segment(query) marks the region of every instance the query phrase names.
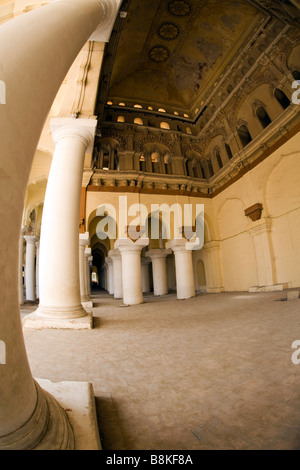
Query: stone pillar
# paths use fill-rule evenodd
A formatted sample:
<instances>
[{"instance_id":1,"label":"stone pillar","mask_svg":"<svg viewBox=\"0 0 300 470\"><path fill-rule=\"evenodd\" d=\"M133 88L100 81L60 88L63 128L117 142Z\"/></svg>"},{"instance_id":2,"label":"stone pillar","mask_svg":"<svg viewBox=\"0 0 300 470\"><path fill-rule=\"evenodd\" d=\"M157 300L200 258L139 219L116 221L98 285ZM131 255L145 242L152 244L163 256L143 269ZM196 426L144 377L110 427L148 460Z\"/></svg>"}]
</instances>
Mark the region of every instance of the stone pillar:
<instances>
[{"instance_id":1,"label":"stone pillar","mask_svg":"<svg viewBox=\"0 0 300 470\"><path fill-rule=\"evenodd\" d=\"M277 284L275 264L274 265L273 259L271 235L271 219L265 218L266 219L261 219L249 225L250 229L249 231L253 238L255 250L258 280L258 286L250 287L249 291L266 291L281 290L286 286Z\"/></svg>"},{"instance_id":2,"label":"stone pillar","mask_svg":"<svg viewBox=\"0 0 300 470\"><path fill-rule=\"evenodd\" d=\"M110 257L106 257L105 259L107 266L107 277L106 275L107 283L107 290L110 295L113 295L114 293L114 280L113 263L111 258Z\"/></svg>"},{"instance_id":3,"label":"stone pillar","mask_svg":"<svg viewBox=\"0 0 300 470\"><path fill-rule=\"evenodd\" d=\"M122 273L122 263L121 254L119 250L115 249L114 250L110 250L108 254L111 259L112 259L113 267L113 272L114 294L114 298L118 299L122 299L123 295Z\"/></svg>"},{"instance_id":4,"label":"stone pillar","mask_svg":"<svg viewBox=\"0 0 300 470\"><path fill-rule=\"evenodd\" d=\"M187 299L195 296L194 275L193 271L192 250L186 249L187 240L183 239L174 239L167 243L166 246L167 249L171 249L174 253L175 259L176 278L177 292L177 299Z\"/></svg>"},{"instance_id":5,"label":"stone pillar","mask_svg":"<svg viewBox=\"0 0 300 470\"><path fill-rule=\"evenodd\" d=\"M205 264L206 268L206 273L207 287L206 291L209 293L219 293L224 291L224 287L223 285L221 272L220 253L220 241L210 241L205 244L204 247L205 256L206 260Z\"/></svg>"},{"instance_id":6,"label":"stone pillar","mask_svg":"<svg viewBox=\"0 0 300 470\"><path fill-rule=\"evenodd\" d=\"M0 339L5 343L7 360L5 365L0 366L0 449L5 450L47 449L52 450L74 449L74 436L66 414L54 398L43 391L33 378L29 366L24 343L20 313L18 294L18 273L19 257L18 250L24 198L33 159L43 127L55 97L64 78L79 52L99 23L114 22L116 14L112 16L114 2L103 0L63 0L53 2L19 16L0 26L0 64L6 64L1 69L1 80L6 84L6 104L1 106L0 121L1 136L0 143L0 172L1 176L0 195L0 218L2 225L0 244L0 281L2 292L0 307ZM58 232L62 229L59 225L54 224Z\"/></svg>"},{"instance_id":7,"label":"stone pillar","mask_svg":"<svg viewBox=\"0 0 300 470\"><path fill-rule=\"evenodd\" d=\"M115 243L114 247L121 252L122 260L123 293L123 303L126 305L135 305L143 302L142 284L141 265L141 252L143 248L149 244L149 239L145 239L141 238L134 242L130 239L120 238Z\"/></svg>"},{"instance_id":8,"label":"stone pillar","mask_svg":"<svg viewBox=\"0 0 300 470\"><path fill-rule=\"evenodd\" d=\"M25 266L26 288L26 300L31 301L36 301L35 282L35 249L36 237L32 235L25 235L24 237L26 241L26 255Z\"/></svg>"},{"instance_id":9,"label":"stone pillar","mask_svg":"<svg viewBox=\"0 0 300 470\"><path fill-rule=\"evenodd\" d=\"M87 262L85 253L86 247L89 243L89 232L79 233L79 269L80 287L81 303L83 307L92 307L92 306L87 289L87 265L86 267Z\"/></svg>"},{"instance_id":10,"label":"stone pillar","mask_svg":"<svg viewBox=\"0 0 300 470\"><path fill-rule=\"evenodd\" d=\"M91 255L91 248L86 248L84 253L85 257L86 277L85 275L86 287L86 291L87 297L90 301L91 293L91 266L93 259L93 258Z\"/></svg>"},{"instance_id":11,"label":"stone pillar","mask_svg":"<svg viewBox=\"0 0 300 470\"><path fill-rule=\"evenodd\" d=\"M68 319L73 320L87 315L81 303L79 265L79 241L78 232L81 186L84 159L86 151L91 151L97 122L93 119L83 119L61 118L50 121L55 148L46 191L43 213L40 242L40 304L36 315L52 319ZM80 272L84 277L84 245L87 241L80 247L83 252L83 263ZM57 327L65 326L66 322L60 325L57 321ZM86 285L83 279L82 286ZM70 326L75 324L70 321Z\"/></svg>"},{"instance_id":12,"label":"stone pillar","mask_svg":"<svg viewBox=\"0 0 300 470\"><path fill-rule=\"evenodd\" d=\"M147 257L151 258L152 262L153 280L154 291L154 295L164 295L168 293L168 287L167 270L166 257L173 252L171 249L153 249L145 253Z\"/></svg>"},{"instance_id":13,"label":"stone pillar","mask_svg":"<svg viewBox=\"0 0 300 470\"><path fill-rule=\"evenodd\" d=\"M24 226L21 230L20 234L19 243L19 293L19 304L22 305L24 304L24 294L23 273L23 255L24 239L25 229Z\"/></svg>"},{"instance_id":14,"label":"stone pillar","mask_svg":"<svg viewBox=\"0 0 300 470\"><path fill-rule=\"evenodd\" d=\"M144 293L148 293L151 291L150 280L150 274L149 269L150 259L143 256L141 258L142 279L142 292Z\"/></svg>"},{"instance_id":15,"label":"stone pillar","mask_svg":"<svg viewBox=\"0 0 300 470\"><path fill-rule=\"evenodd\" d=\"M35 277L36 289L36 298L39 299L39 251L40 245L38 240L35 245L36 247L36 273Z\"/></svg>"}]
</instances>

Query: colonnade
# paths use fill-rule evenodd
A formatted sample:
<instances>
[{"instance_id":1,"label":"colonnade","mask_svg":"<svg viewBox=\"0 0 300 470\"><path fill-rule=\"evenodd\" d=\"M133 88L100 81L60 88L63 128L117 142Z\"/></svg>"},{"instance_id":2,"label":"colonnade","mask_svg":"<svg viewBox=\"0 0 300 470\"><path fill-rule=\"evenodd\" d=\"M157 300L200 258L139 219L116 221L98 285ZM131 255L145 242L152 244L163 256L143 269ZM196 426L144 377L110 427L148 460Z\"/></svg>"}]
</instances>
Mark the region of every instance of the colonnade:
<instances>
[{"instance_id":1,"label":"colonnade","mask_svg":"<svg viewBox=\"0 0 300 470\"><path fill-rule=\"evenodd\" d=\"M192 251L187 248L185 239L174 239L169 242L166 249L152 249L147 251L144 256L140 256L143 249L149 245L149 239L145 238L141 238L134 242L130 239L117 239L114 245L114 248L108 252L102 272L103 280L102 284L107 291L117 299L123 299L124 305L135 305L143 302L143 293L150 293L150 276L149 265L152 261L153 285L153 291L155 296L160 296L168 293L168 279L167 256L174 253L175 259L176 275L177 299L187 299L195 296L195 288L193 268Z\"/></svg>"},{"instance_id":2,"label":"colonnade","mask_svg":"<svg viewBox=\"0 0 300 470\"><path fill-rule=\"evenodd\" d=\"M5 65L1 70L1 80L6 84L6 104L1 106L0 119L1 137L0 144L1 202L0 215L3 226L0 247L0 271L2 294L0 309L0 337L6 348L6 363L0 365L0 450L47 449L73 449L76 445L73 431L66 413L56 400L42 389L32 376L26 353L21 323L18 292L21 286L19 253L21 224L25 193L33 159L43 127L52 104L63 80L79 52L92 35L92 40L107 41L120 5L119 0L59 0L43 6L2 24L0 28L0 63ZM78 229L80 194L78 199L77 184L81 187L83 162L86 151L93 142L95 123L93 119L67 119L67 123L63 118L52 123L51 131L55 142L55 148L44 207L44 223L40 237L39 290L40 304L37 316L52 319L58 317L73 321L87 315L81 304L79 281L79 246ZM25 269L29 279L34 280L33 256L29 255ZM33 252L36 240L27 237L26 241L29 253ZM33 282L26 285L29 297L35 297ZM70 276L65 276L65 269L71 262L76 269L70 269Z\"/></svg>"}]
</instances>

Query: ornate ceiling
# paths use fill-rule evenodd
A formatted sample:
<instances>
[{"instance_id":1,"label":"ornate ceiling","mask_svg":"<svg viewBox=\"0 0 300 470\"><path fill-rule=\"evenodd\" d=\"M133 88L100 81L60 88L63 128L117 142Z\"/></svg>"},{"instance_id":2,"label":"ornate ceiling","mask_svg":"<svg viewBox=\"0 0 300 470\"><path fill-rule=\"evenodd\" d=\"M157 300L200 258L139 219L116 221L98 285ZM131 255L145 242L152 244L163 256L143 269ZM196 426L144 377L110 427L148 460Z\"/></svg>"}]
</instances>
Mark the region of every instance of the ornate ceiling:
<instances>
[{"instance_id":1,"label":"ornate ceiling","mask_svg":"<svg viewBox=\"0 0 300 470\"><path fill-rule=\"evenodd\" d=\"M256 30L271 12L271 3L274 8L272 13L288 20L295 9L291 2L280 0L267 1L263 0L151 0L151 2L138 0L125 0L121 8L121 13L116 23L110 43L107 48L100 87L103 91L100 97L103 107L107 100L117 107L120 102L128 108L138 105L147 110L163 108L169 113L178 112L188 118L194 117L203 104L205 98L240 51L247 43Z\"/></svg>"}]
</instances>

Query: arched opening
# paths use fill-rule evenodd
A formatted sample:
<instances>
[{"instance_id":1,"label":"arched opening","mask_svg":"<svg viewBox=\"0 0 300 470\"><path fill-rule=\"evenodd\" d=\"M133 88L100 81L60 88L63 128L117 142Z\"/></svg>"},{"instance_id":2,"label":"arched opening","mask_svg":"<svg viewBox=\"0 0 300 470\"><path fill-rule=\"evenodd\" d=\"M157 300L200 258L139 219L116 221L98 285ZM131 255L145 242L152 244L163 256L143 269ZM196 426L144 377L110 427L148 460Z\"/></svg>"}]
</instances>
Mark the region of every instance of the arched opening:
<instances>
[{"instance_id":1,"label":"arched opening","mask_svg":"<svg viewBox=\"0 0 300 470\"><path fill-rule=\"evenodd\" d=\"M291 102L289 99L283 91L277 88L274 93L274 95L277 100L284 110L288 108Z\"/></svg>"},{"instance_id":2,"label":"arched opening","mask_svg":"<svg viewBox=\"0 0 300 470\"><path fill-rule=\"evenodd\" d=\"M214 172L212 164L210 160L208 160L207 165L210 177L214 176Z\"/></svg>"},{"instance_id":3,"label":"arched opening","mask_svg":"<svg viewBox=\"0 0 300 470\"><path fill-rule=\"evenodd\" d=\"M300 81L300 71L298 70L294 70L293 72L292 70L292 75L295 80Z\"/></svg>"},{"instance_id":4,"label":"arched opening","mask_svg":"<svg viewBox=\"0 0 300 470\"><path fill-rule=\"evenodd\" d=\"M117 118L117 122L119 122L124 123L125 121L125 117L123 115L119 115Z\"/></svg>"},{"instance_id":5,"label":"arched opening","mask_svg":"<svg viewBox=\"0 0 300 470\"><path fill-rule=\"evenodd\" d=\"M268 127L271 122L272 122L268 114L264 108L263 106L259 106L256 111L256 114L260 122L263 127L264 128Z\"/></svg>"},{"instance_id":6,"label":"arched opening","mask_svg":"<svg viewBox=\"0 0 300 470\"><path fill-rule=\"evenodd\" d=\"M192 164L193 172L195 178L202 178L201 169L200 171L199 162L198 164L197 160L193 160Z\"/></svg>"},{"instance_id":7,"label":"arched opening","mask_svg":"<svg viewBox=\"0 0 300 470\"><path fill-rule=\"evenodd\" d=\"M117 150L115 148L114 153L114 170L119 171L120 169L119 162L119 158Z\"/></svg>"},{"instance_id":8,"label":"arched opening","mask_svg":"<svg viewBox=\"0 0 300 470\"><path fill-rule=\"evenodd\" d=\"M166 174L172 174L172 163L171 158L167 153L164 157L164 161L165 171Z\"/></svg>"},{"instance_id":9,"label":"arched opening","mask_svg":"<svg viewBox=\"0 0 300 470\"><path fill-rule=\"evenodd\" d=\"M243 147L246 147L252 140L252 138L248 129L246 125L243 124L237 129L239 137L241 141Z\"/></svg>"},{"instance_id":10,"label":"arched opening","mask_svg":"<svg viewBox=\"0 0 300 470\"><path fill-rule=\"evenodd\" d=\"M140 118L135 118L134 120L134 124L141 125L143 125L143 120Z\"/></svg>"},{"instance_id":11,"label":"arched opening","mask_svg":"<svg viewBox=\"0 0 300 470\"><path fill-rule=\"evenodd\" d=\"M160 156L158 152L156 151L151 153L151 158L152 172L155 173L160 173Z\"/></svg>"},{"instance_id":12,"label":"arched opening","mask_svg":"<svg viewBox=\"0 0 300 470\"><path fill-rule=\"evenodd\" d=\"M170 126L169 123L165 122L160 122L160 127L161 129L170 130Z\"/></svg>"},{"instance_id":13,"label":"arched opening","mask_svg":"<svg viewBox=\"0 0 300 470\"><path fill-rule=\"evenodd\" d=\"M144 154L141 154L139 158L139 170L143 172L146 172L147 171L146 166L146 160Z\"/></svg>"},{"instance_id":14,"label":"arched opening","mask_svg":"<svg viewBox=\"0 0 300 470\"><path fill-rule=\"evenodd\" d=\"M230 147L229 144L225 143L225 148L227 155L229 159L229 160L233 158L233 155Z\"/></svg>"},{"instance_id":15,"label":"arched opening","mask_svg":"<svg viewBox=\"0 0 300 470\"><path fill-rule=\"evenodd\" d=\"M110 153L108 149L107 148L103 148L103 162L102 169L105 170L109 170L110 168Z\"/></svg>"},{"instance_id":16,"label":"arched opening","mask_svg":"<svg viewBox=\"0 0 300 470\"><path fill-rule=\"evenodd\" d=\"M216 150L215 155L220 169L223 168L223 164L220 154L219 150Z\"/></svg>"}]
</instances>

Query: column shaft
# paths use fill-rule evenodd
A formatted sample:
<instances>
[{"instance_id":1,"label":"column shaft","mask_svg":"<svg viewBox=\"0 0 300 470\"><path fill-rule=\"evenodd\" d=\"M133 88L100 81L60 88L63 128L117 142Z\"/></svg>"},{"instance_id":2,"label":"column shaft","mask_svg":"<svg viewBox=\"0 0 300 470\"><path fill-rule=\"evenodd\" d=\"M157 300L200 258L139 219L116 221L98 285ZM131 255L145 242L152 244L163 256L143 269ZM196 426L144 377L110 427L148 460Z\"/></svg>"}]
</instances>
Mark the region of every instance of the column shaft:
<instances>
[{"instance_id":1,"label":"column shaft","mask_svg":"<svg viewBox=\"0 0 300 470\"><path fill-rule=\"evenodd\" d=\"M142 282L141 265L141 250L149 244L149 239L138 239L135 243L128 239L118 239L115 243L115 249L117 248L121 252L122 260L123 297L123 303L126 305L135 305L143 302Z\"/></svg>"},{"instance_id":2,"label":"column shaft","mask_svg":"<svg viewBox=\"0 0 300 470\"><path fill-rule=\"evenodd\" d=\"M108 256L112 259L113 267L113 274L114 294L114 298L118 299L122 299L123 295L123 290L122 269L122 259L119 250L111 250L108 254L110 255Z\"/></svg>"},{"instance_id":3,"label":"column shaft","mask_svg":"<svg viewBox=\"0 0 300 470\"><path fill-rule=\"evenodd\" d=\"M171 248L173 250L175 257L176 283L177 289L177 299L187 299L195 296L194 275L193 271L192 250L186 249L186 239L175 239L165 245L167 248Z\"/></svg>"},{"instance_id":4,"label":"column shaft","mask_svg":"<svg viewBox=\"0 0 300 470\"><path fill-rule=\"evenodd\" d=\"M92 143L97 121L90 119L57 119L52 121L53 137L56 144L48 181L43 212L40 243L40 303L37 314L51 318L77 318L87 315L81 304L79 266L79 243L78 230L82 174L85 154L88 146ZM84 275L83 266L80 272Z\"/></svg>"},{"instance_id":5,"label":"column shaft","mask_svg":"<svg viewBox=\"0 0 300 470\"><path fill-rule=\"evenodd\" d=\"M68 421L63 411L55 401L38 387L31 374L25 349L20 314L18 292L19 239L25 194L34 154L43 127L52 104L62 82L75 58L98 24L102 22L105 15L109 18L111 12L108 1L82 0L63 1L52 2L9 21L0 27L0 64L4 64L1 70L1 80L6 84L6 104L1 107L0 120L1 137L0 142L0 169L1 179L0 196L1 200L0 217L2 224L0 251L0 281L2 292L0 311L0 337L6 346L7 363L1 366L0 375L0 449L24 449L41 448L63 449L72 448L72 441L67 438ZM56 428L55 432L51 433L49 427ZM49 439L43 444L46 435Z\"/></svg>"},{"instance_id":6,"label":"column shaft","mask_svg":"<svg viewBox=\"0 0 300 470\"><path fill-rule=\"evenodd\" d=\"M24 237L26 241L26 257L25 266L26 288L26 300L31 301L36 301L35 280L35 247L36 237L28 235Z\"/></svg>"}]
</instances>

